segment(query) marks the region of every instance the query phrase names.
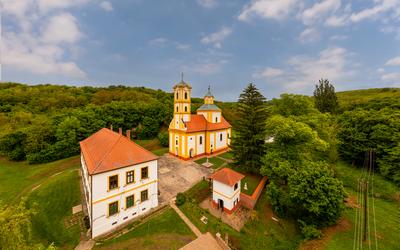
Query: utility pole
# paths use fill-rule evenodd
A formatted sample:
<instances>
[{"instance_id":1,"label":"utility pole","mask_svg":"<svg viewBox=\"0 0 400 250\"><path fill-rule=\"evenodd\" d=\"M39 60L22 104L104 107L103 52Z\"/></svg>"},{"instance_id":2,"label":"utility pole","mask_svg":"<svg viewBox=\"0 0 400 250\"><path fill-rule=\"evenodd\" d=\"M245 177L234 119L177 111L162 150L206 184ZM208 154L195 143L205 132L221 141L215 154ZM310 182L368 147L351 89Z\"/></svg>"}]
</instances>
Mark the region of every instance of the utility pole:
<instances>
[{"instance_id":1,"label":"utility pole","mask_svg":"<svg viewBox=\"0 0 400 250\"><path fill-rule=\"evenodd\" d=\"M367 229L368 211L367 207L368 191L368 181L364 180L364 226L363 237L363 241L366 241L367 237Z\"/></svg>"}]
</instances>

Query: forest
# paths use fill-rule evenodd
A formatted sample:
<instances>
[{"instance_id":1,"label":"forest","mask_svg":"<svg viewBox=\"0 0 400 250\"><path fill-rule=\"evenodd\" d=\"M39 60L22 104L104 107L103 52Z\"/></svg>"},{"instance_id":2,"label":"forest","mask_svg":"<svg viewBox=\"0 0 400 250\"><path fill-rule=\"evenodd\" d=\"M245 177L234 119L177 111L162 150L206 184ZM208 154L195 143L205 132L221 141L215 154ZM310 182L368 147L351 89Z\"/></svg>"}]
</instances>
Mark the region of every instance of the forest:
<instances>
[{"instance_id":1,"label":"forest","mask_svg":"<svg viewBox=\"0 0 400 250\"><path fill-rule=\"evenodd\" d=\"M79 154L79 142L102 128L112 126L116 130L121 127L123 131L132 130L134 139L146 139L159 137L164 145L168 143L166 130L172 117L173 103L172 94L159 90L155 90L139 87L111 86L107 88L59 86L55 85L43 85L31 86L14 83L1 83L0 88L0 152L5 155L11 160L16 161L26 160L30 163L45 163ZM201 104L203 99L197 98L192 98L192 112L194 112ZM231 105L227 102L225 110L229 113L225 116L232 119L232 115L229 115Z\"/></svg>"}]
</instances>

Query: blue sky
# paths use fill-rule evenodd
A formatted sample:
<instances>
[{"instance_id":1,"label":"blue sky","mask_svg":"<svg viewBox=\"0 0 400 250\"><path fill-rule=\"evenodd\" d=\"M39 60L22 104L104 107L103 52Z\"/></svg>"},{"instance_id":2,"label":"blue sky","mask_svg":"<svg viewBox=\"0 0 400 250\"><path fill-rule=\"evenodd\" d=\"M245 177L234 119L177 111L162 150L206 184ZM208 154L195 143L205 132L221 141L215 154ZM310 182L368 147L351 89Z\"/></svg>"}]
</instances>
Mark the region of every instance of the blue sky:
<instances>
[{"instance_id":1,"label":"blue sky","mask_svg":"<svg viewBox=\"0 0 400 250\"><path fill-rule=\"evenodd\" d=\"M250 82L254 82L267 98L276 97L285 92L310 95L319 78L329 78L338 91L343 90L377 87L400 87L400 0L355 0L351 1L331 0L314 1L306 0L170 0L166 1L124 0L97 1L93 0L3 0L2 23L2 81L14 81L32 84L45 83L103 86L118 84L156 88L171 91L173 84L179 81L183 71L185 80L193 86L193 96L202 97L210 83L217 99L227 101L236 100L243 88Z\"/></svg>"}]
</instances>

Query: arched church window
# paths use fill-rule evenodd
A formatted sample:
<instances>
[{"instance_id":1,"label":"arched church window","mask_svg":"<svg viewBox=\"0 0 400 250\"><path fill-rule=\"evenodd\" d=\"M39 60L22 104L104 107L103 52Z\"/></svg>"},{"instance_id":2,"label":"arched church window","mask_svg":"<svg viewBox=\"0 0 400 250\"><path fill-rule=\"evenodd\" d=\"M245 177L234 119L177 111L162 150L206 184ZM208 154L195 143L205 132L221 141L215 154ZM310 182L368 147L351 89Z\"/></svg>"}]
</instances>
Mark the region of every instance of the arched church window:
<instances>
[{"instance_id":1,"label":"arched church window","mask_svg":"<svg viewBox=\"0 0 400 250\"><path fill-rule=\"evenodd\" d=\"M221 142L223 138L223 134L221 132L220 136L220 140Z\"/></svg>"},{"instance_id":2,"label":"arched church window","mask_svg":"<svg viewBox=\"0 0 400 250\"><path fill-rule=\"evenodd\" d=\"M178 105L176 108L176 112L178 112Z\"/></svg>"},{"instance_id":3,"label":"arched church window","mask_svg":"<svg viewBox=\"0 0 400 250\"><path fill-rule=\"evenodd\" d=\"M179 93L176 93L176 99L179 99Z\"/></svg>"},{"instance_id":4,"label":"arched church window","mask_svg":"<svg viewBox=\"0 0 400 250\"><path fill-rule=\"evenodd\" d=\"M215 120L216 124L218 121L218 117L216 117Z\"/></svg>"},{"instance_id":5,"label":"arched church window","mask_svg":"<svg viewBox=\"0 0 400 250\"><path fill-rule=\"evenodd\" d=\"M187 112L187 107L185 105L185 112Z\"/></svg>"},{"instance_id":6,"label":"arched church window","mask_svg":"<svg viewBox=\"0 0 400 250\"><path fill-rule=\"evenodd\" d=\"M185 92L185 99L187 99L188 95L187 97L187 92Z\"/></svg>"},{"instance_id":7,"label":"arched church window","mask_svg":"<svg viewBox=\"0 0 400 250\"><path fill-rule=\"evenodd\" d=\"M203 141L203 137L201 135L199 138L199 144L202 145Z\"/></svg>"}]
</instances>

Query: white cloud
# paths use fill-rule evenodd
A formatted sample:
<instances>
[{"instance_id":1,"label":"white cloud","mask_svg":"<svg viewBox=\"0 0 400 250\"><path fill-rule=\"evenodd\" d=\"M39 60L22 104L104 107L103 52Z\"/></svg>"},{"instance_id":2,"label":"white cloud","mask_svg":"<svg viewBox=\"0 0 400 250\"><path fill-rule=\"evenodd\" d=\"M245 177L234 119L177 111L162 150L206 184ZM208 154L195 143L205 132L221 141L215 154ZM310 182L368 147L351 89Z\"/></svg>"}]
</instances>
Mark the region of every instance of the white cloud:
<instances>
[{"instance_id":1,"label":"white cloud","mask_svg":"<svg viewBox=\"0 0 400 250\"><path fill-rule=\"evenodd\" d=\"M82 33L79 29L77 19L65 10L68 8L84 4L90 0L73 0L69 1L53 0L3 0L3 16L13 25L12 29L4 29L1 47L3 65L9 67L22 73L27 72L38 74L64 75L74 78L84 78L86 74L77 64L67 57L79 50L78 42L83 37Z\"/></svg>"},{"instance_id":2,"label":"white cloud","mask_svg":"<svg viewBox=\"0 0 400 250\"><path fill-rule=\"evenodd\" d=\"M385 72L385 69L383 68L378 68L377 71L380 75L381 74Z\"/></svg>"},{"instance_id":3,"label":"white cloud","mask_svg":"<svg viewBox=\"0 0 400 250\"><path fill-rule=\"evenodd\" d=\"M314 42L320 39L320 35L318 31L314 28L307 28L299 35L298 39L303 43L307 43Z\"/></svg>"},{"instance_id":4,"label":"white cloud","mask_svg":"<svg viewBox=\"0 0 400 250\"><path fill-rule=\"evenodd\" d=\"M265 69L260 72L253 74L253 78L259 78L257 79L266 78L274 78L283 75L283 70L277 68L267 67Z\"/></svg>"},{"instance_id":5,"label":"white cloud","mask_svg":"<svg viewBox=\"0 0 400 250\"><path fill-rule=\"evenodd\" d=\"M350 60L350 54L346 49L339 47L332 47L321 51L318 55L313 57L311 56L300 55L291 57L287 60L284 67L276 74L278 76L274 78L268 77L273 84L283 85L287 91L294 91L306 93L312 89L319 79L326 78L333 82L347 81L350 77L354 75L355 71ZM256 76L260 77L261 73L256 73ZM270 69L270 76L273 72Z\"/></svg>"},{"instance_id":6,"label":"white cloud","mask_svg":"<svg viewBox=\"0 0 400 250\"><path fill-rule=\"evenodd\" d=\"M399 83L400 83L400 73L396 72L395 73L391 73L383 74L381 77L382 80L386 82Z\"/></svg>"},{"instance_id":7,"label":"white cloud","mask_svg":"<svg viewBox=\"0 0 400 250\"><path fill-rule=\"evenodd\" d=\"M186 51L191 49L191 45L187 44L184 44L176 43L176 49L183 51Z\"/></svg>"},{"instance_id":8,"label":"white cloud","mask_svg":"<svg viewBox=\"0 0 400 250\"><path fill-rule=\"evenodd\" d=\"M333 41L343 41L348 39L348 36L344 35L334 35L329 38L329 39Z\"/></svg>"},{"instance_id":9,"label":"white cloud","mask_svg":"<svg viewBox=\"0 0 400 250\"><path fill-rule=\"evenodd\" d=\"M395 57L387 61L385 65L390 66L400 66L400 55L399 57Z\"/></svg>"},{"instance_id":10,"label":"white cloud","mask_svg":"<svg viewBox=\"0 0 400 250\"><path fill-rule=\"evenodd\" d=\"M340 27L344 26L348 24L348 17L347 15L337 16L333 15L333 16L328 17L326 21L325 20L325 25L331 27Z\"/></svg>"},{"instance_id":11,"label":"white cloud","mask_svg":"<svg viewBox=\"0 0 400 250\"><path fill-rule=\"evenodd\" d=\"M107 1L102 1L99 5L101 8L108 12L113 11L113 7L111 3Z\"/></svg>"},{"instance_id":12,"label":"white cloud","mask_svg":"<svg viewBox=\"0 0 400 250\"><path fill-rule=\"evenodd\" d=\"M163 37L158 37L160 38L156 38L149 41L149 45L154 46L163 46L169 41L168 39Z\"/></svg>"},{"instance_id":13,"label":"white cloud","mask_svg":"<svg viewBox=\"0 0 400 250\"><path fill-rule=\"evenodd\" d=\"M298 5L300 1L292 0L253 0L249 5L245 6L237 18L241 21L248 21L251 17L256 16L267 19L284 20Z\"/></svg>"},{"instance_id":14,"label":"white cloud","mask_svg":"<svg viewBox=\"0 0 400 250\"><path fill-rule=\"evenodd\" d=\"M216 7L218 3L217 0L197 0L197 3L203 7L206 8L212 8Z\"/></svg>"},{"instance_id":15,"label":"white cloud","mask_svg":"<svg viewBox=\"0 0 400 250\"><path fill-rule=\"evenodd\" d=\"M64 42L69 43L74 43L78 41L82 36L82 34L79 29L77 25L77 21L75 17L68 13L61 13L50 18L44 27L42 33L43 37L43 41L47 43L60 43Z\"/></svg>"},{"instance_id":16,"label":"white cloud","mask_svg":"<svg viewBox=\"0 0 400 250\"><path fill-rule=\"evenodd\" d=\"M368 8L356 13L354 13L350 16L350 20L354 22L359 22L365 19L377 18L379 14L380 14L387 11L396 10L396 8L399 8L400 4L399 0L375 0L376 5L370 8Z\"/></svg>"},{"instance_id":17,"label":"white cloud","mask_svg":"<svg viewBox=\"0 0 400 250\"><path fill-rule=\"evenodd\" d=\"M323 17L328 13L333 12L339 9L341 5L341 0L325 0L320 2L316 3L311 7L303 11L302 15L301 13L301 18L305 25L310 25L314 23L318 20Z\"/></svg>"},{"instance_id":18,"label":"white cloud","mask_svg":"<svg viewBox=\"0 0 400 250\"><path fill-rule=\"evenodd\" d=\"M217 48L221 48L222 46L222 42L232 33L232 29L231 28L223 27L222 29L216 32L209 35L205 36L201 39L201 43L206 44L211 44L215 47Z\"/></svg>"}]
</instances>

